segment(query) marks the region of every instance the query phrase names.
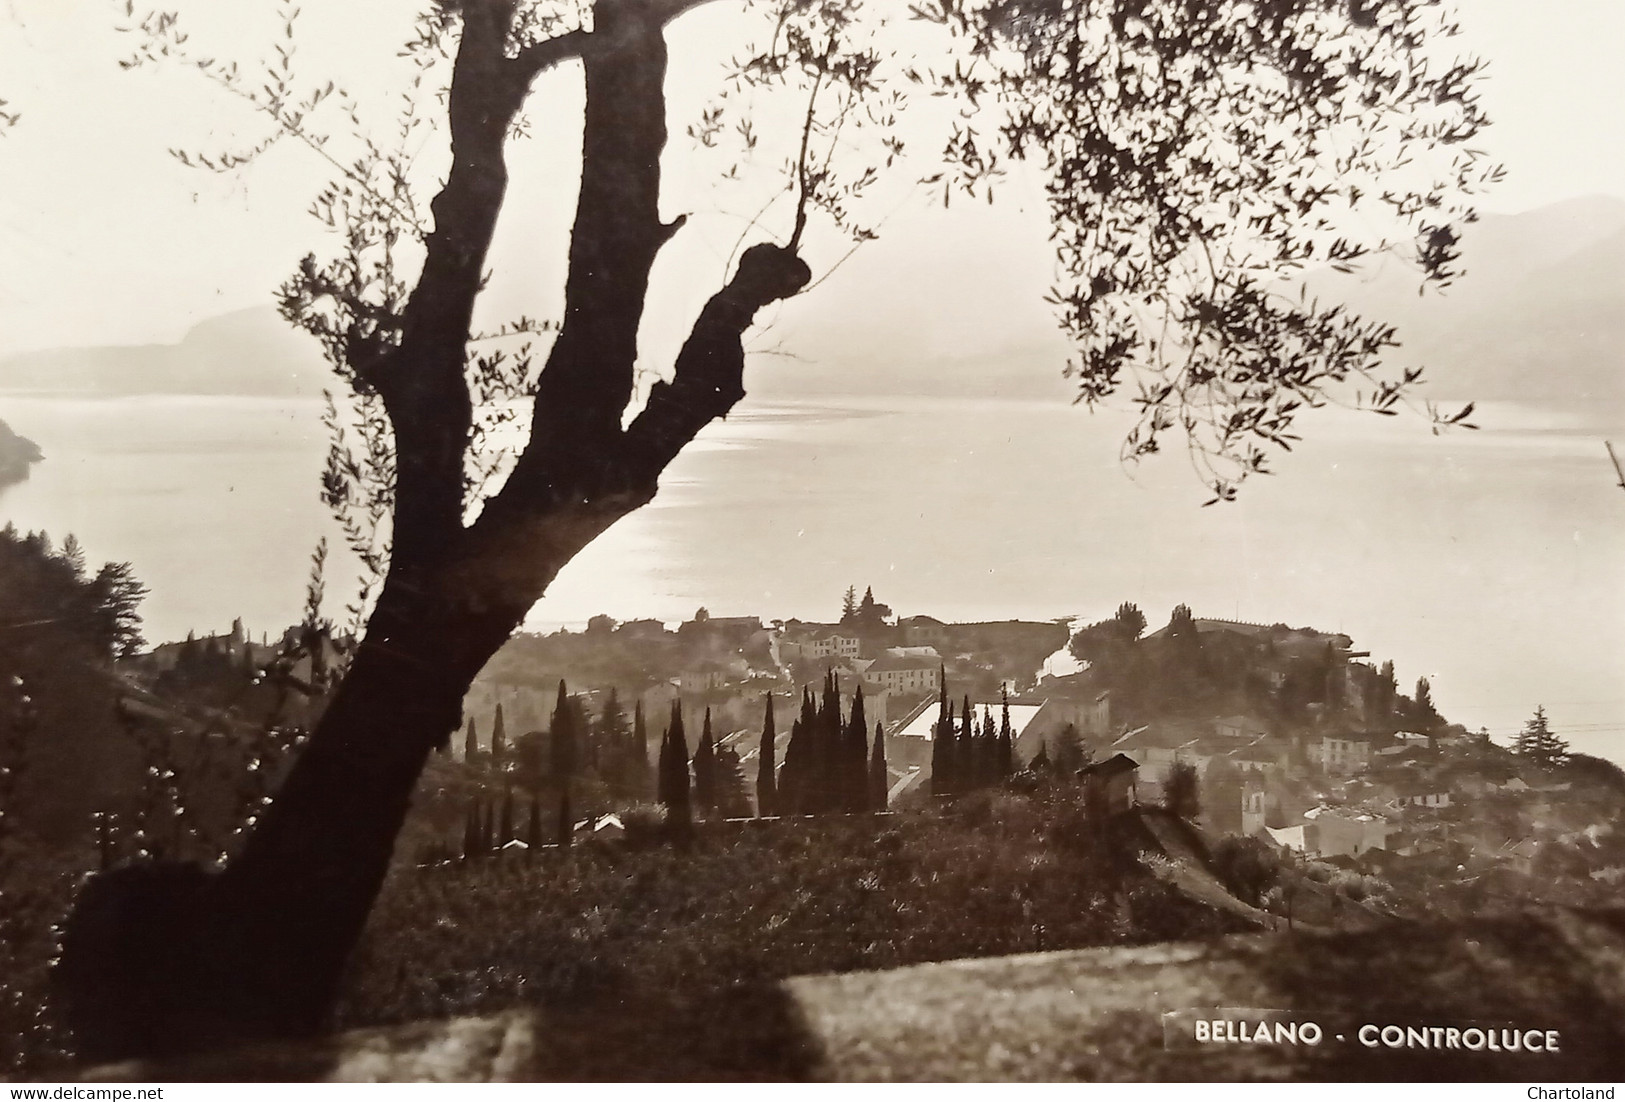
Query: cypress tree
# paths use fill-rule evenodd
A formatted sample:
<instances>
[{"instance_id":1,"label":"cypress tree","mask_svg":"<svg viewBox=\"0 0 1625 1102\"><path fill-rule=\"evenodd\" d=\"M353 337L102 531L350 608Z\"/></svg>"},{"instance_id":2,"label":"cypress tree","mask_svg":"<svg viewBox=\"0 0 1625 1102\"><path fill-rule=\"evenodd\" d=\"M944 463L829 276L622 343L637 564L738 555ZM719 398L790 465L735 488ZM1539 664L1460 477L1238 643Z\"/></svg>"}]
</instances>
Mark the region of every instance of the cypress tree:
<instances>
[{"instance_id":1,"label":"cypress tree","mask_svg":"<svg viewBox=\"0 0 1625 1102\"><path fill-rule=\"evenodd\" d=\"M817 725L819 750L815 807L816 812L827 812L841 809L843 805L844 777L843 750L844 734L837 684L833 669L826 672L824 691L819 706Z\"/></svg>"},{"instance_id":2,"label":"cypress tree","mask_svg":"<svg viewBox=\"0 0 1625 1102\"><path fill-rule=\"evenodd\" d=\"M532 852L540 848L544 843L542 828L541 802L538 798L532 797L530 804L526 842Z\"/></svg>"},{"instance_id":3,"label":"cypress tree","mask_svg":"<svg viewBox=\"0 0 1625 1102\"><path fill-rule=\"evenodd\" d=\"M712 731L710 707L706 707L704 714L702 736L693 758L694 793L697 804L703 813L708 815L716 810L718 803L718 777L716 748Z\"/></svg>"},{"instance_id":4,"label":"cypress tree","mask_svg":"<svg viewBox=\"0 0 1625 1102\"><path fill-rule=\"evenodd\" d=\"M631 739L631 771L629 779L629 787L638 799L648 798L653 789L651 782L646 723L642 698L636 701Z\"/></svg>"},{"instance_id":5,"label":"cypress tree","mask_svg":"<svg viewBox=\"0 0 1625 1102\"><path fill-rule=\"evenodd\" d=\"M477 800L471 798L466 809L462 845L463 860L468 860L477 855L479 848L479 813Z\"/></svg>"},{"instance_id":6,"label":"cypress tree","mask_svg":"<svg viewBox=\"0 0 1625 1102\"><path fill-rule=\"evenodd\" d=\"M800 793L801 801L800 814L814 814L821 811L824 788L825 764L825 745L824 730L825 708L822 694L809 686L807 694L808 707L803 739L807 749L803 767Z\"/></svg>"},{"instance_id":7,"label":"cypress tree","mask_svg":"<svg viewBox=\"0 0 1625 1102\"><path fill-rule=\"evenodd\" d=\"M999 756L998 731L994 724L990 709L984 706L980 752L980 771L981 785L985 787L995 783L998 778L998 760Z\"/></svg>"},{"instance_id":8,"label":"cypress tree","mask_svg":"<svg viewBox=\"0 0 1625 1102\"><path fill-rule=\"evenodd\" d=\"M499 701L495 708L491 745L491 756L494 763L501 768L505 760L507 747L504 715L502 705Z\"/></svg>"},{"instance_id":9,"label":"cypress tree","mask_svg":"<svg viewBox=\"0 0 1625 1102\"><path fill-rule=\"evenodd\" d=\"M552 771L556 780L564 787L574 774L578 755L577 713L568 696L565 682L560 679L557 700L553 715L550 736L550 747Z\"/></svg>"},{"instance_id":10,"label":"cypress tree","mask_svg":"<svg viewBox=\"0 0 1625 1102\"><path fill-rule=\"evenodd\" d=\"M822 810L825 768L824 708L821 696L808 688L809 717L805 730L807 753L801 790L801 814L815 814Z\"/></svg>"},{"instance_id":11,"label":"cypress tree","mask_svg":"<svg viewBox=\"0 0 1625 1102\"><path fill-rule=\"evenodd\" d=\"M757 799L757 815L763 817L777 815L776 768L776 756L773 699L770 693L765 695L765 716L758 754Z\"/></svg>"},{"instance_id":12,"label":"cypress tree","mask_svg":"<svg viewBox=\"0 0 1625 1102\"><path fill-rule=\"evenodd\" d=\"M977 760L975 736L975 720L967 695L962 698L959 726L954 741L954 753L953 762L955 791L961 793L972 792L977 786Z\"/></svg>"},{"instance_id":13,"label":"cypress tree","mask_svg":"<svg viewBox=\"0 0 1625 1102\"><path fill-rule=\"evenodd\" d=\"M804 812L809 753L809 696L805 685L802 690L800 713L793 721L786 746L783 764L779 771L775 791L778 815L800 814Z\"/></svg>"},{"instance_id":14,"label":"cypress tree","mask_svg":"<svg viewBox=\"0 0 1625 1102\"><path fill-rule=\"evenodd\" d=\"M624 790L630 787L633 771L630 741L625 714L620 704L617 690L611 686L606 696L599 718L594 767L600 778L617 789Z\"/></svg>"},{"instance_id":15,"label":"cypress tree","mask_svg":"<svg viewBox=\"0 0 1625 1102\"><path fill-rule=\"evenodd\" d=\"M888 807L889 777L886 758L884 730L882 724L876 721L871 753L868 766L869 802L869 811L885 811Z\"/></svg>"},{"instance_id":16,"label":"cypress tree","mask_svg":"<svg viewBox=\"0 0 1625 1102\"><path fill-rule=\"evenodd\" d=\"M572 828L571 815L571 785L576 766L578 749L578 713L574 703L569 698L565 682L561 678L550 733L550 746L552 771L560 792L558 820L558 836L560 848L567 848L571 843Z\"/></svg>"},{"instance_id":17,"label":"cypress tree","mask_svg":"<svg viewBox=\"0 0 1625 1102\"><path fill-rule=\"evenodd\" d=\"M868 752L868 731L864 707L863 688L860 680L855 691L842 752L843 807L848 811L859 812L869 807L869 789L867 764Z\"/></svg>"},{"instance_id":18,"label":"cypress tree","mask_svg":"<svg viewBox=\"0 0 1625 1102\"><path fill-rule=\"evenodd\" d=\"M1013 727L1011 719L1008 692L1004 692L1002 699L1002 713L998 741L998 775L1001 780L1009 777L1013 772Z\"/></svg>"},{"instance_id":19,"label":"cypress tree","mask_svg":"<svg viewBox=\"0 0 1625 1102\"><path fill-rule=\"evenodd\" d=\"M669 809L672 805L674 799L670 765L672 751L671 724L668 720L668 727L662 737L658 753L656 775L656 801Z\"/></svg>"},{"instance_id":20,"label":"cypress tree","mask_svg":"<svg viewBox=\"0 0 1625 1102\"><path fill-rule=\"evenodd\" d=\"M514 805L513 794L511 786L506 789L501 810L499 831L495 844L499 849L515 838Z\"/></svg>"},{"instance_id":21,"label":"cypress tree","mask_svg":"<svg viewBox=\"0 0 1625 1102\"><path fill-rule=\"evenodd\" d=\"M479 753L476 721L470 717L465 738L464 761L470 763L475 761Z\"/></svg>"},{"instance_id":22,"label":"cypress tree","mask_svg":"<svg viewBox=\"0 0 1625 1102\"><path fill-rule=\"evenodd\" d=\"M952 748L952 723L946 688L945 667L942 672L939 697L939 714L934 732L932 751L932 768L931 785L933 795L942 796L951 794Z\"/></svg>"},{"instance_id":23,"label":"cypress tree","mask_svg":"<svg viewBox=\"0 0 1625 1102\"><path fill-rule=\"evenodd\" d=\"M667 808L668 822L687 824L691 818L687 744L683 727L680 702L674 700L670 722L662 746L658 781L660 802Z\"/></svg>"},{"instance_id":24,"label":"cypress tree","mask_svg":"<svg viewBox=\"0 0 1625 1102\"><path fill-rule=\"evenodd\" d=\"M750 813L750 802L741 761L737 752L732 747L722 746L715 750L715 771L717 791L717 806L719 818L746 818Z\"/></svg>"}]
</instances>

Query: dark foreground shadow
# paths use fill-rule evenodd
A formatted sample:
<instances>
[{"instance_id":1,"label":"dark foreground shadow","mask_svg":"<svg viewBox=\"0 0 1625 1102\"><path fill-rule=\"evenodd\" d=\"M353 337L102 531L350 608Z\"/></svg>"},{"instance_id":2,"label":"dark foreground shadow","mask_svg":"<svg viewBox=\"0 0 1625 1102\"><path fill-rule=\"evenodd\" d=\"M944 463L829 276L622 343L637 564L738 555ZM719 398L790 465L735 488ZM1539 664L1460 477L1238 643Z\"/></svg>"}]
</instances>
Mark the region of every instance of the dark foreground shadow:
<instances>
[{"instance_id":1,"label":"dark foreground shadow","mask_svg":"<svg viewBox=\"0 0 1625 1102\"><path fill-rule=\"evenodd\" d=\"M1400 924L1340 935L1249 935L1218 940L956 962L887 972L791 980L788 984L824 1053L820 1075L850 1080L1141 1081L1616 1081L1625 1075L1625 923L1619 916L1554 912L1440 927ZM1531 1054L1361 1044L1361 1026L1503 1027L1558 1032L1560 1052ZM1215 1008L1246 1008L1320 1026L1320 1043L1196 1043L1192 1023Z\"/></svg>"},{"instance_id":2,"label":"dark foreground shadow","mask_svg":"<svg viewBox=\"0 0 1625 1102\"><path fill-rule=\"evenodd\" d=\"M159 1060L106 1064L82 1073L79 1078L96 1081L243 1082L361 1081L365 1082L698 1081L796 1081L820 1077L819 1049L793 999L781 985L765 985L690 996L662 991L577 1013L522 1009L485 1017L442 1020L352 1031L324 1038L265 1044Z\"/></svg>"},{"instance_id":3,"label":"dark foreground shadow","mask_svg":"<svg viewBox=\"0 0 1625 1102\"><path fill-rule=\"evenodd\" d=\"M1446 926L1397 925L1338 935L1248 935L1212 941L1036 954L923 965L883 972L819 976L703 994L652 992L579 1012L520 1010L488 1017L428 1022L151 1063L106 1065L84 1074L90 1079L162 1081L980 1081L1615 1081L1625 1078L1625 916L1552 911ZM1555 1031L1560 1051L1535 1053L1361 1044L1360 1027L1386 1025ZM1252 1008L1321 1026L1320 1043L1198 1043L1181 1030L1208 1008Z\"/></svg>"}]
</instances>

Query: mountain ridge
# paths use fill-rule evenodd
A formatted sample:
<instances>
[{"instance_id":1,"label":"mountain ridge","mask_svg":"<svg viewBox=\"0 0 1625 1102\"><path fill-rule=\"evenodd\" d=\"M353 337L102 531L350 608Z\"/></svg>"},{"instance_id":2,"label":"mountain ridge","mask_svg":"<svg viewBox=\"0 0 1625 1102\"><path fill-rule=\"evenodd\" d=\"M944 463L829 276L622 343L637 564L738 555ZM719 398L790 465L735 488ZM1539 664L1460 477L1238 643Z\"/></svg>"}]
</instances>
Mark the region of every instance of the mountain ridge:
<instances>
[{"instance_id":1,"label":"mountain ridge","mask_svg":"<svg viewBox=\"0 0 1625 1102\"><path fill-rule=\"evenodd\" d=\"M1396 364L1425 366L1432 396L1455 400L1529 400L1591 413L1625 411L1625 377L1617 350L1625 346L1625 200L1591 195L1520 213L1487 215L1462 233L1463 277L1443 292L1419 296L1417 273L1395 261L1354 280L1313 272L1303 281L1313 294L1394 324L1402 345L1391 357ZM751 368L751 393L774 400L864 394L1067 399L1072 388L1060 375L1067 349L1058 332L1034 324L1015 329L973 326L957 312L942 324L910 326L908 318L926 316L907 295L894 315L864 310L841 326L822 324L789 334L797 363ZM317 398L333 378L315 343L284 324L267 305L236 311L199 322L178 343L55 349L17 354L0 360L0 391L109 396L176 394ZM912 298L931 298L929 287L912 289Z\"/></svg>"}]
</instances>

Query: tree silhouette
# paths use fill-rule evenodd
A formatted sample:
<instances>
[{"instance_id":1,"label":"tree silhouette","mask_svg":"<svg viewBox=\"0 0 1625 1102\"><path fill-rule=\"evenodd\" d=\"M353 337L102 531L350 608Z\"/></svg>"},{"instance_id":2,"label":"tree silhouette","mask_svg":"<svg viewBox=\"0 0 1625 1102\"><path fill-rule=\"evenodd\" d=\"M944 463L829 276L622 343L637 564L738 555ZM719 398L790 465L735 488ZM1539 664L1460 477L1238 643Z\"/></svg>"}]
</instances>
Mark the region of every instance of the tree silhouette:
<instances>
[{"instance_id":1,"label":"tree silhouette","mask_svg":"<svg viewBox=\"0 0 1625 1102\"><path fill-rule=\"evenodd\" d=\"M1172 813L1186 819L1195 819L1200 813L1200 784L1195 766L1187 762L1176 761L1170 768L1163 784L1163 807Z\"/></svg>"},{"instance_id":2,"label":"tree silhouette","mask_svg":"<svg viewBox=\"0 0 1625 1102\"><path fill-rule=\"evenodd\" d=\"M662 742L658 770L657 800L667 808L668 822L681 829L689 823L691 816L689 760L680 704L674 700L670 722Z\"/></svg>"},{"instance_id":3,"label":"tree silhouette","mask_svg":"<svg viewBox=\"0 0 1625 1102\"><path fill-rule=\"evenodd\" d=\"M719 793L719 777L715 743L712 730L711 711L706 707L704 714L701 740L693 756L694 798L702 812L709 814L717 809Z\"/></svg>"},{"instance_id":4,"label":"tree silhouette","mask_svg":"<svg viewBox=\"0 0 1625 1102\"><path fill-rule=\"evenodd\" d=\"M1139 639L1145 629L1147 621L1142 611L1133 603L1125 602L1120 605L1113 618L1113 625L1125 642L1133 642Z\"/></svg>"},{"instance_id":5,"label":"tree silhouette","mask_svg":"<svg viewBox=\"0 0 1625 1102\"><path fill-rule=\"evenodd\" d=\"M715 102L689 131L702 147L768 166L790 203L772 229L760 218L661 380L637 404L638 335L655 260L685 221L660 217L668 27L703 0L444 0L428 6L403 54L422 76L411 109L444 118L451 156L430 203L414 193L416 143L357 138L353 158L312 128L332 84L300 91L285 48L263 78L202 52L177 18L131 10L132 67L174 60L239 94L282 135L298 138L340 174L312 205L339 242L332 258L305 257L279 293L282 315L320 341L346 395L322 489L362 559L381 576L358 648L309 743L242 850L206 892L188 879L188 899L121 910L135 926L176 909L198 911L190 929L168 931L175 967L141 971L116 948L141 936L75 942L71 953L104 954L85 982L198 989L166 1004L184 1021L249 1033L305 1032L322 1020L384 876L417 779L430 753L458 724L467 687L573 556L618 520L652 500L671 460L744 397L742 335L765 307L807 289L814 274L802 254L873 237L864 197L886 173L911 172L947 203L956 195L988 200L1009 159L1030 161L1044 175L1058 274L1050 297L1075 351L1066 369L1090 405L1130 385L1141 417L1123 447L1136 460L1180 432L1217 501L1293 440L1296 413L1352 386L1363 405L1391 414L1419 376L1384 370L1393 328L1285 291L1278 277L1400 252L1434 285L1455 277L1457 225L1471 218L1469 195L1497 174L1470 141L1483 123L1471 60L1431 68L1434 40L1455 30L1440 0L1273 0L1265 5L1198 0L919 0L903 8L857 0L771 0L748 6ZM535 78L568 65L585 87L578 187L559 324L522 319L490 335L473 326L507 192L506 141L523 126ZM506 465L492 433L515 398L530 400L527 443ZM108 1055L139 1046L131 1010L119 1021L85 1025ZM778 98L795 112L794 125L755 124L746 104ZM893 45L896 20L906 13L912 31L936 36L919 51ZM240 166L252 153L180 156L213 169ZM909 113L915 88L957 110ZM915 149L943 150L942 162L920 170ZM528 349L550 340L538 371Z\"/></svg>"},{"instance_id":6,"label":"tree silhouette","mask_svg":"<svg viewBox=\"0 0 1625 1102\"><path fill-rule=\"evenodd\" d=\"M505 720L502 705L498 702L495 709L491 739L491 756L494 764L500 769L507 758L507 744Z\"/></svg>"},{"instance_id":7,"label":"tree silhouette","mask_svg":"<svg viewBox=\"0 0 1625 1102\"><path fill-rule=\"evenodd\" d=\"M875 811L887 811L890 785L885 746L885 735L883 725L877 720L875 727L868 771L869 793L869 809Z\"/></svg>"},{"instance_id":8,"label":"tree silhouette","mask_svg":"<svg viewBox=\"0 0 1625 1102\"><path fill-rule=\"evenodd\" d=\"M1426 733L1441 725L1443 721L1434 704L1428 679L1424 676L1419 678L1416 685L1411 719L1422 733Z\"/></svg>"},{"instance_id":9,"label":"tree silhouette","mask_svg":"<svg viewBox=\"0 0 1625 1102\"><path fill-rule=\"evenodd\" d=\"M770 693L765 696L763 727L758 751L757 815L768 817L778 815L778 804L776 784L776 734L774 724L773 699Z\"/></svg>"},{"instance_id":10,"label":"tree silhouette","mask_svg":"<svg viewBox=\"0 0 1625 1102\"><path fill-rule=\"evenodd\" d=\"M1535 714L1525 725L1517 737L1514 746L1515 753L1544 769L1552 769L1566 764L1569 756L1567 742L1550 730L1548 719L1542 707L1537 707Z\"/></svg>"},{"instance_id":11,"label":"tree silhouette","mask_svg":"<svg viewBox=\"0 0 1625 1102\"><path fill-rule=\"evenodd\" d=\"M647 799L651 792L647 728L642 699L638 698L635 705L630 747L631 754L629 780L629 786L639 799Z\"/></svg>"}]
</instances>

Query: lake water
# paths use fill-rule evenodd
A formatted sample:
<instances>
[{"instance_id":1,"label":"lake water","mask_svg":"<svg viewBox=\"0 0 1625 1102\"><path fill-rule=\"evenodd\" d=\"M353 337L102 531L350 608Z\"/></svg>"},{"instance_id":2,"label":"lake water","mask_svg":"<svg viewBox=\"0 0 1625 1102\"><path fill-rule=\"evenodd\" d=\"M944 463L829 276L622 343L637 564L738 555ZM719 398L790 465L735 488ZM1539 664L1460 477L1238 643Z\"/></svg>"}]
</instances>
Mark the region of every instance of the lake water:
<instances>
[{"instance_id":1,"label":"lake water","mask_svg":"<svg viewBox=\"0 0 1625 1102\"><path fill-rule=\"evenodd\" d=\"M901 614L927 613L946 619L1105 617L1123 600L1136 601L1156 626L1179 601L1203 615L1343 630L1376 659L1393 658L1404 689L1425 673L1446 716L1508 736L1541 704L1573 746L1625 761L1625 493L1615 486L1602 441L1615 425L1523 406L1482 410L1483 431L1433 438L1421 422L1324 411L1305 422L1307 442L1278 462L1279 475L1249 482L1239 503L1201 509L1204 492L1179 452L1127 471L1115 459L1123 421L1043 400L834 396L746 403L730 421L714 426L673 466L655 503L617 525L566 569L531 617L535 627L580 623L594 613L679 620L703 605L714 613L833 619L846 585L867 586ZM331 527L315 495L325 442L316 402L276 399L157 397L102 399L0 397L0 416L47 453L29 481L0 494L0 514L22 527L77 534L92 560L129 560L153 592L143 608L151 641L222 629L240 615L252 631L277 631L298 616L311 547ZM328 582L330 613L341 615L349 569L341 557Z\"/></svg>"}]
</instances>

